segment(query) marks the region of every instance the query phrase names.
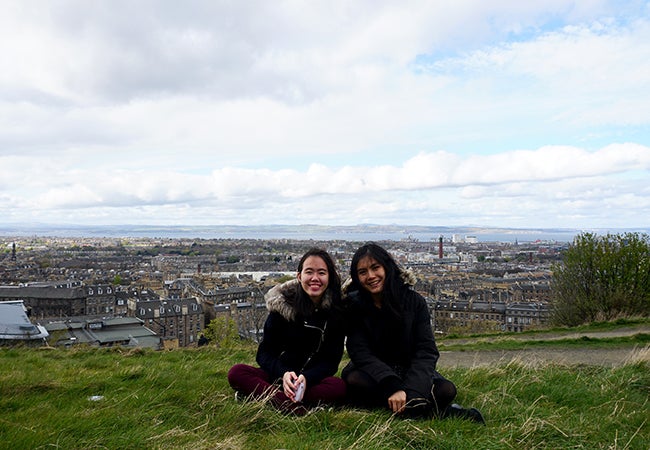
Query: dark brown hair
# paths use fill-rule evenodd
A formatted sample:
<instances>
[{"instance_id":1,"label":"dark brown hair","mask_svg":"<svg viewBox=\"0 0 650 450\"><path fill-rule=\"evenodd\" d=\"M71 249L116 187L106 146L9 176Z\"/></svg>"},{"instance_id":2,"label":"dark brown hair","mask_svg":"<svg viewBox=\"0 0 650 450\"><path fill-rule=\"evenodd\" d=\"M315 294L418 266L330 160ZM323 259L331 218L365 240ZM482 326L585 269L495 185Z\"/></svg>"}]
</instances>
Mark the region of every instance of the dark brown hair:
<instances>
[{"instance_id":1,"label":"dark brown hair","mask_svg":"<svg viewBox=\"0 0 650 450\"><path fill-rule=\"evenodd\" d=\"M401 313L402 309L401 300L408 290L408 286L401 277L402 270L391 255L381 246L373 242L368 242L359 248L353 256L350 269L351 282L350 291L356 290L362 298L369 298L369 293L361 286L357 269L360 260L366 257L370 257L377 261L384 269L385 273L384 287L382 293L382 306L384 306L397 318L401 317Z\"/></svg>"},{"instance_id":2,"label":"dark brown hair","mask_svg":"<svg viewBox=\"0 0 650 450\"><path fill-rule=\"evenodd\" d=\"M297 272L300 273L307 258L313 256L321 258L325 262L328 272L328 286L324 292L324 296L330 296L332 303L332 307L340 305L341 296L341 281L333 259L326 250L314 247L308 250L302 257L298 265ZM294 305L299 315L304 317L310 315L313 311L313 304L300 284L296 300Z\"/></svg>"}]
</instances>

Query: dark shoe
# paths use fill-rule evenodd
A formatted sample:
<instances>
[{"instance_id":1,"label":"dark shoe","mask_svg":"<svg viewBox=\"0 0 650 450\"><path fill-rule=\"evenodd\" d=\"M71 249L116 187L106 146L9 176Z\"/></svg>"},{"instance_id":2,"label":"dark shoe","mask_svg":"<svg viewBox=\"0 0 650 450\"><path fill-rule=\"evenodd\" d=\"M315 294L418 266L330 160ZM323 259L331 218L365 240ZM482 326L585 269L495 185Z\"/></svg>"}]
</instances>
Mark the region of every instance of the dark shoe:
<instances>
[{"instance_id":1,"label":"dark shoe","mask_svg":"<svg viewBox=\"0 0 650 450\"><path fill-rule=\"evenodd\" d=\"M474 408L466 409L457 404L452 404L446 408L442 416L443 417L456 417L468 420L485 425L485 421L482 415L478 409Z\"/></svg>"},{"instance_id":2,"label":"dark shoe","mask_svg":"<svg viewBox=\"0 0 650 450\"><path fill-rule=\"evenodd\" d=\"M468 411L468 418L473 421L480 424L485 425L486 423L481 413L478 409L471 407Z\"/></svg>"}]
</instances>

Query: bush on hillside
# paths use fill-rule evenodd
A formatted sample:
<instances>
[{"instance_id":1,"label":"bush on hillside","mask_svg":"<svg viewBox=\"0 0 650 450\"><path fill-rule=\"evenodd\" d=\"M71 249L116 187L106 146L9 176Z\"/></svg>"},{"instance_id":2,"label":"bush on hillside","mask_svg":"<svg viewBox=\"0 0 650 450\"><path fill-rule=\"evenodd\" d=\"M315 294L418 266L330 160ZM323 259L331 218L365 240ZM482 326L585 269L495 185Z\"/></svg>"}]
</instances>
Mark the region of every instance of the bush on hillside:
<instances>
[{"instance_id":1,"label":"bush on hillside","mask_svg":"<svg viewBox=\"0 0 650 450\"><path fill-rule=\"evenodd\" d=\"M561 263L554 267L552 283L552 321L558 325L573 326L598 320L609 320L622 316L648 316L650 309L650 242L647 234L630 233L600 236L590 233L582 233L576 237L564 255Z\"/></svg>"},{"instance_id":2,"label":"bush on hillside","mask_svg":"<svg viewBox=\"0 0 650 450\"><path fill-rule=\"evenodd\" d=\"M235 343L239 341L239 336L236 323L231 317L219 316L210 321L209 325L204 330L204 334L208 341L220 348L231 348Z\"/></svg>"}]
</instances>

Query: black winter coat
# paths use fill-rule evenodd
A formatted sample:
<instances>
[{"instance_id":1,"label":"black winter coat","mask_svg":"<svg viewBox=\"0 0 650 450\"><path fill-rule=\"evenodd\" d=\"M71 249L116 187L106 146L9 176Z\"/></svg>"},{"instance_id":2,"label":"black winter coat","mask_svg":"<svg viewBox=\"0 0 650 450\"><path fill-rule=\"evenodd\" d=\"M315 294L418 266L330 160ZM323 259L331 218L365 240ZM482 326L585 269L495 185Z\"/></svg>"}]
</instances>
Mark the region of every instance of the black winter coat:
<instances>
[{"instance_id":1,"label":"black winter coat","mask_svg":"<svg viewBox=\"0 0 650 450\"><path fill-rule=\"evenodd\" d=\"M321 307L308 317L300 317L291 302L295 297L300 286L296 279L275 287L266 294L265 298L269 314L264 326L264 334L257 353L257 361L261 368L274 380L281 379L285 372L293 371L298 375L302 373L306 378L308 386L318 383L323 379L336 373L343 354L344 332L340 319L334 314L331 298L324 296Z\"/></svg>"},{"instance_id":2,"label":"black winter coat","mask_svg":"<svg viewBox=\"0 0 650 450\"><path fill-rule=\"evenodd\" d=\"M362 370L372 377L379 385L386 398L399 390L404 390L407 394L407 398L430 398L432 385L436 377L440 377L436 370L436 365L439 355L431 327L429 310L423 296L409 289L401 301L402 309L400 323L390 323L385 308L381 309L376 308L370 299L359 296L357 292L351 293L346 300L350 302L348 312L348 329L347 348L353 367Z\"/></svg>"}]
</instances>

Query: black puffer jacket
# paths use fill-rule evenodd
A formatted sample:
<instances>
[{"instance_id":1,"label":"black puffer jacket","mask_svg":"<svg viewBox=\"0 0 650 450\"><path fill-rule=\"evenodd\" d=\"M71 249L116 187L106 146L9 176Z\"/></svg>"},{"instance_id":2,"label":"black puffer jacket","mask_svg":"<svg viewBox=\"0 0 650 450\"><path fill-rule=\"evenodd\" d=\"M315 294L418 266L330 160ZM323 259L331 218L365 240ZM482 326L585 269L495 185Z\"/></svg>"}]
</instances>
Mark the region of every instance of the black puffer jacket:
<instances>
[{"instance_id":1,"label":"black puffer jacket","mask_svg":"<svg viewBox=\"0 0 650 450\"><path fill-rule=\"evenodd\" d=\"M350 293L346 300L349 304L349 317L354 319L348 325L347 349L353 366L369 374L379 385L386 397L399 390L404 390L407 394L407 398L428 398L431 394L432 379L438 376L436 365L439 355L431 327L430 316L426 302L422 296L414 291L409 290L401 300L402 310L402 320L398 323L387 315L384 309L380 310L374 306L370 300L359 296L357 292Z\"/></svg>"},{"instance_id":2,"label":"black puffer jacket","mask_svg":"<svg viewBox=\"0 0 650 450\"><path fill-rule=\"evenodd\" d=\"M331 298L327 295L322 299L321 307L317 309L308 317L300 317L292 305L300 288L298 280L292 280L272 288L265 297L269 315L265 323L263 339L258 348L257 361L261 368L267 372L273 380L281 379L285 372L292 371L305 376L308 386L320 382L323 378L334 375L337 371L343 352L344 334L341 322L334 312Z\"/></svg>"}]
</instances>

